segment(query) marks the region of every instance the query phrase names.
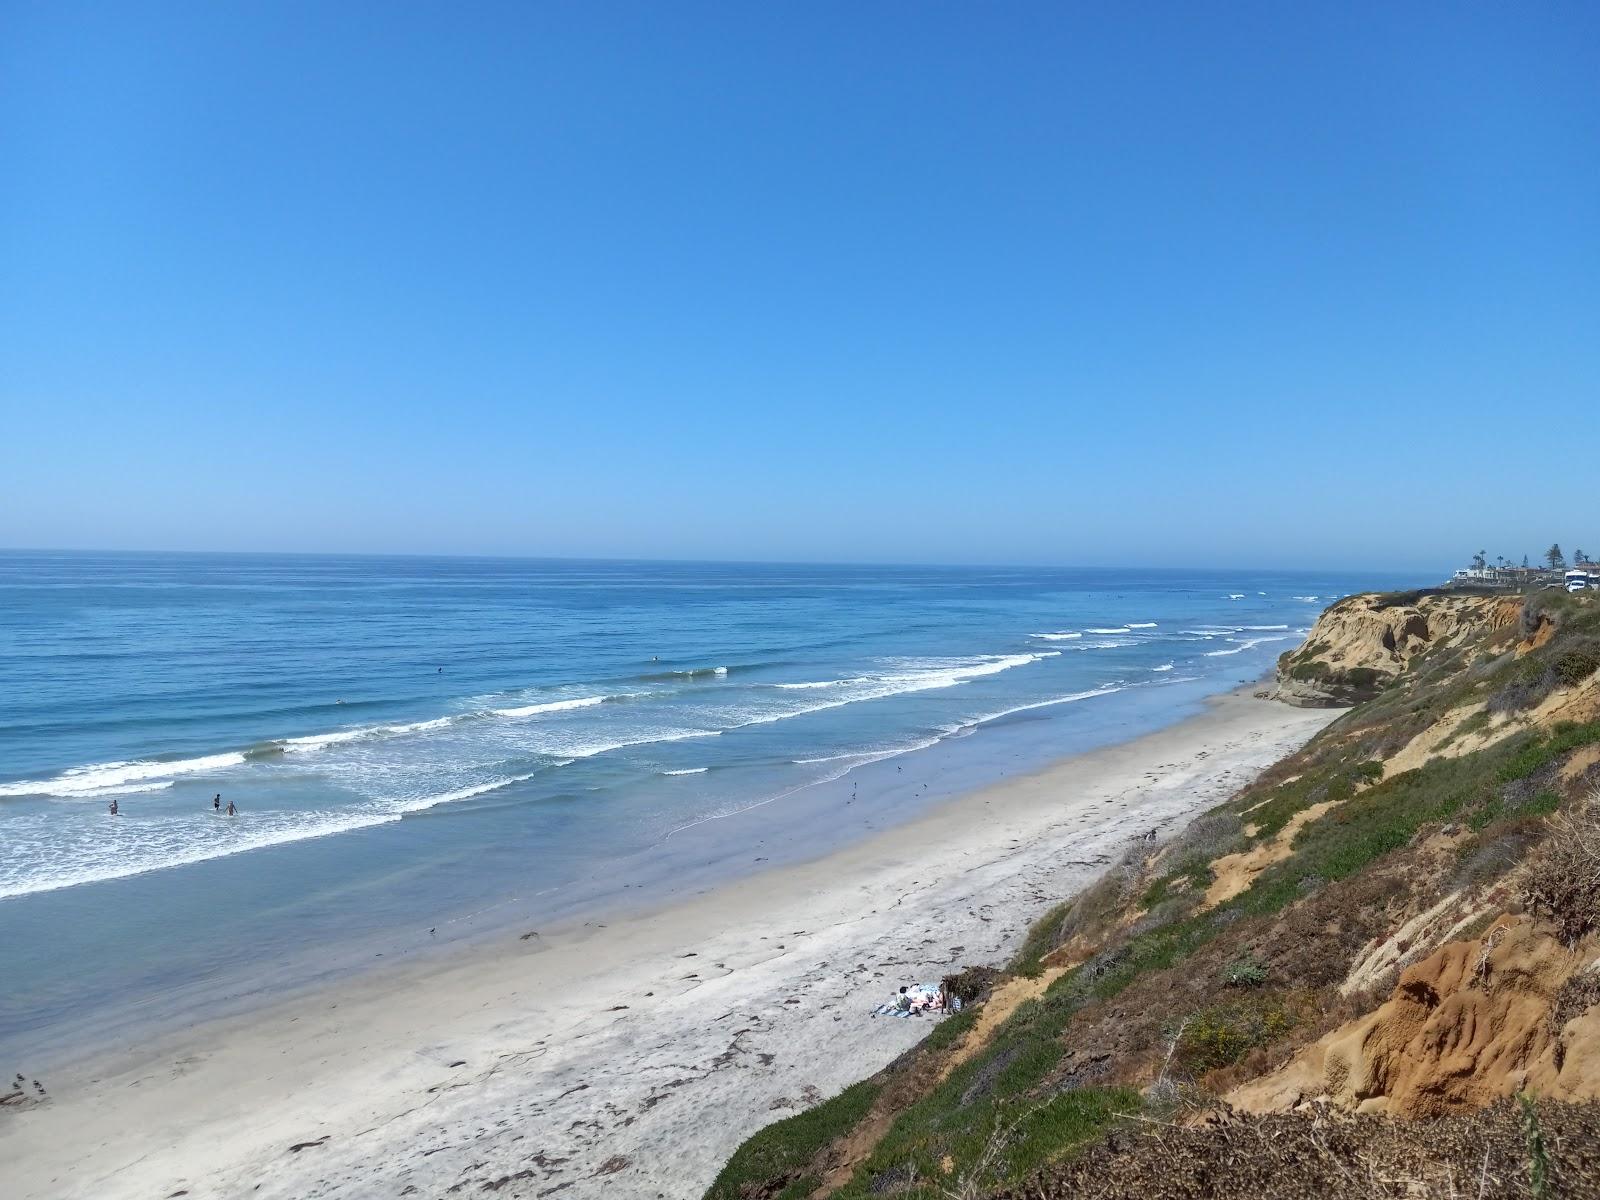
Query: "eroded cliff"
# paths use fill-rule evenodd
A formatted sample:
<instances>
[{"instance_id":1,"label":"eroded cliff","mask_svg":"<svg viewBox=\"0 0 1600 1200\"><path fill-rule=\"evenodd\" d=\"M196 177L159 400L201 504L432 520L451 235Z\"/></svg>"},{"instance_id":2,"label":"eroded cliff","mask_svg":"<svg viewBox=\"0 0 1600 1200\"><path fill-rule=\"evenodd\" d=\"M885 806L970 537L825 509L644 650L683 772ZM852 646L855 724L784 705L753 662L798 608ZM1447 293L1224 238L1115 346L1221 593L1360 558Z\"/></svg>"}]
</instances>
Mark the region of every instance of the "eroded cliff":
<instances>
[{"instance_id":1,"label":"eroded cliff","mask_svg":"<svg viewBox=\"0 0 1600 1200\"><path fill-rule=\"evenodd\" d=\"M1452 646L1517 622L1522 606L1520 598L1445 592L1392 593L1349 596L1329 607L1318 619L1304 644L1280 657L1278 668L1278 697L1288 703L1312 707L1349 705L1368 699L1392 683L1416 657L1441 646Z\"/></svg>"}]
</instances>

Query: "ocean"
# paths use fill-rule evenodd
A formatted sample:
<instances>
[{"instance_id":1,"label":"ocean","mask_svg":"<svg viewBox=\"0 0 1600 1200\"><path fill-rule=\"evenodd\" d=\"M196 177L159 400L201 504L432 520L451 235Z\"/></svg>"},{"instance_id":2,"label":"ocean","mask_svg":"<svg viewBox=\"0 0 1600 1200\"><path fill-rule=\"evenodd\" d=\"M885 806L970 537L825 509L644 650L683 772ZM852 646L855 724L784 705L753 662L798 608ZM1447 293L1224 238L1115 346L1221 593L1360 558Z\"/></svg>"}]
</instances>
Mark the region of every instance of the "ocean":
<instances>
[{"instance_id":1,"label":"ocean","mask_svg":"<svg viewBox=\"0 0 1600 1200\"><path fill-rule=\"evenodd\" d=\"M1343 573L837 566L312 556L9 552L0 554L0 960L7 982L0 1045L40 1055L233 1009L269 991L540 921L619 911L824 850L910 816L950 794L1178 720L1209 695L1261 677L1331 599L1354 590L1415 585L1419 579Z\"/></svg>"}]
</instances>

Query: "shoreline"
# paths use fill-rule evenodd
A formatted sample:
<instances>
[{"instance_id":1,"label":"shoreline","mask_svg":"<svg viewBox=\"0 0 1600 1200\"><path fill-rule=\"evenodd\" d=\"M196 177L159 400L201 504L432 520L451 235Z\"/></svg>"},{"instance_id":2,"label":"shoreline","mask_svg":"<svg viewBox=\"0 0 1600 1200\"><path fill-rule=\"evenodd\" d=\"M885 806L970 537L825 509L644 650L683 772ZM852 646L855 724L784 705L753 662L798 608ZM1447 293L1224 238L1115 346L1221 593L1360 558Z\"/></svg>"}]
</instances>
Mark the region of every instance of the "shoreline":
<instances>
[{"instance_id":1,"label":"shoreline","mask_svg":"<svg viewBox=\"0 0 1600 1200\"><path fill-rule=\"evenodd\" d=\"M1206 709L1218 692L1199 679L1154 688L1136 685L1093 699L1090 707L1007 714L974 730L971 737L952 737L865 762L768 800L738 804L635 849L596 855L585 873L532 889L522 866L508 876L506 859L493 866L487 888L456 874L409 892L388 883L386 898L352 892L354 922L338 922L333 905L312 903L309 928L251 917L273 911L272 897L245 880L240 925L231 918L221 941L210 928L195 931L208 947L196 957L180 946L152 952L160 974L137 971L128 990L90 975L74 978L25 960L18 977L26 983L47 980L54 995L22 997L15 1012L0 1015L0 1048L9 1047L13 1064L52 1079L125 1044L161 1042L178 1029L249 1014L374 971L392 979L398 967L437 966L535 927L545 931L628 919L784 866L818 859L911 821L956 798L1053 765L1070 757L1168 727ZM142 907L141 892L181 883L157 873L108 882L96 903ZM46 921L98 922L89 896L69 889L43 895ZM234 891L233 870L201 863L217 890ZM254 869L267 872L278 852L268 849ZM405 846L391 845L396 862L405 862ZM311 852L329 854L332 847L319 841Z\"/></svg>"},{"instance_id":2,"label":"shoreline","mask_svg":"<svg viewBox=\"0 0 1600 1200\"><path fill-rule=\"evenodd\" d=\"M1038 913L1087 884L1137 831L1170 827L1217 802L1339 715L1255 699L1250 688L1212 698L1200 716L945 800L907 821L814 859L776 866L630 916L509 937L436 959L385 967L70 1067L50 1081L52 1101L0 1120L0 1152L13 1196L305 1196L438 1193L463 1182L474 1191L504 1178L505 1195L697 1196L743 1137L878 1070L927 1032L921 1020L868 1020L866 1012L896 987L972 963L1004 961ZM137 1096L138 1116L124 1121L118 1110Z\"/></svg>"}]
</instances>

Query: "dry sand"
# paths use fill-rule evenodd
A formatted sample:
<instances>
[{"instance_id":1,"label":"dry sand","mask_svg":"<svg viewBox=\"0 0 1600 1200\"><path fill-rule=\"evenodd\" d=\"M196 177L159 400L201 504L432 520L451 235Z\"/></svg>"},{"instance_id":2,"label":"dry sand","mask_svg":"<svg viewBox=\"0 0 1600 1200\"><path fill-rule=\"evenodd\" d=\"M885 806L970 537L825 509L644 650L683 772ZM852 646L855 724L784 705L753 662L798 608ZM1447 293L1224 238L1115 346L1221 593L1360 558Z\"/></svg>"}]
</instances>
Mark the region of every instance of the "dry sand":
<instances>
[{"instance_id":1,"label":"dry sand","mask_svg":"<svg viewBox=\"0 0 1600 1200\"><path fill-rule=\"evenodd\" d=\"M1182 724L951 800L924 816L815 862L775 869L650 914L476 948L443 965L387 968L245 1016L189 1029L165 1043L134 1048L52 1081L50 1103L0 1116L0 1194L12 1199L83 1197L431 1197L467 1195L645 1198L697 1198L738 1143L765 1123L797 1111L878 1070L924 1035L932 1019L869 1019L867 1012L901 983L933 979L963 964L1004 962L1036 916L1089 881L1136 835L1157 827L1167 833L1309 738L1337 713L1298 709L1234 693Z\"/></svg>"}]
</instances>

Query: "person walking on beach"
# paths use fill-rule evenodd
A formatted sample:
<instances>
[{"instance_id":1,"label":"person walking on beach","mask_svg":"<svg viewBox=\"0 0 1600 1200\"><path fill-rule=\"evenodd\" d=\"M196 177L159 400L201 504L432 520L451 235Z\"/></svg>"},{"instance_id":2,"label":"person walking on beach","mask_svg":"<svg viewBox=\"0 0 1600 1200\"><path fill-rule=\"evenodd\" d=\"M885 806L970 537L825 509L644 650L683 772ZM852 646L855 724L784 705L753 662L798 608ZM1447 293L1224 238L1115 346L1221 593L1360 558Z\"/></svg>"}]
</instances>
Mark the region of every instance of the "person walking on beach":
<instances>
[{"instance_id":1,"label":"person walking on beach","mask_svg":"<svg viewBox=\"0 0 1600 1200\"><path fill-rule=\"evenodd\" d=\"M233 817L237 815L237 810L234 802L231 799L226 810L228 816Z\"/></svg>"},{"instance_id":2,"label":"person walking on beach","mask_svg":"<svg viewBox=\"0 0 1600 1200\"><path fill-rule=\"evenodd\" d=\"M220 812L221 807L220 800L220 794L215 794L213 800L213 808L214 812Z\"/></svg>"}]
</instances>

